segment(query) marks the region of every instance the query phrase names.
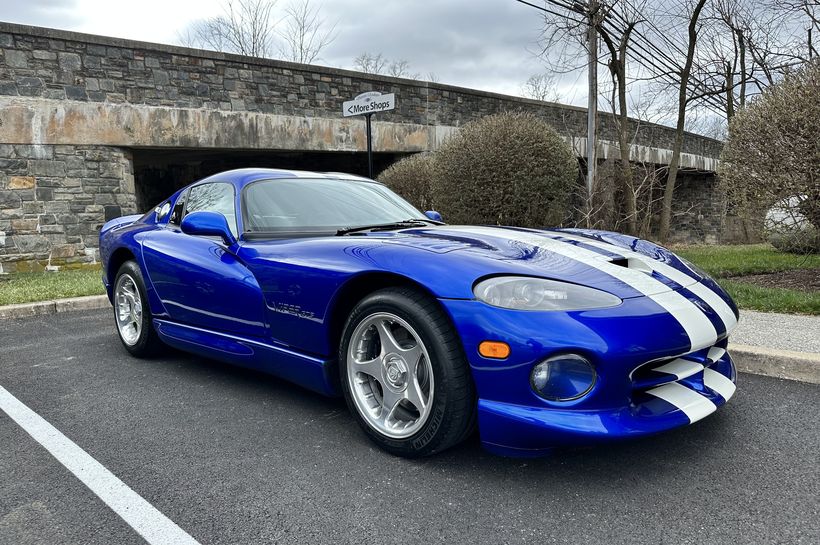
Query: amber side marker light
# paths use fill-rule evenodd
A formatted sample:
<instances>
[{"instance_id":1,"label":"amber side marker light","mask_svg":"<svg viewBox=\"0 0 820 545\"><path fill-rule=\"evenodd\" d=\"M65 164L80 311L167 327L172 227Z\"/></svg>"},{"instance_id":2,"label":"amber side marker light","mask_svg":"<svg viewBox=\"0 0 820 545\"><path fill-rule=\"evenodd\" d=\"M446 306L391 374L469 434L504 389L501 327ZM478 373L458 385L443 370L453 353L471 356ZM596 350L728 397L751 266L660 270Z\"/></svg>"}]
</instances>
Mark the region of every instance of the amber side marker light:
<instances>
[{"instance_id":1,"label":"amber side marker light","mask_svg":"<svg viewBox=\"0 0 820 545\"><path fill-rule=\"evenodd\" d=\"M496 341L484 341L479 344L478 350L480 355L487 358L496 359L504 359L508 357L511 351L509 346L505 343Z\"/></svg>"}]
</instances>

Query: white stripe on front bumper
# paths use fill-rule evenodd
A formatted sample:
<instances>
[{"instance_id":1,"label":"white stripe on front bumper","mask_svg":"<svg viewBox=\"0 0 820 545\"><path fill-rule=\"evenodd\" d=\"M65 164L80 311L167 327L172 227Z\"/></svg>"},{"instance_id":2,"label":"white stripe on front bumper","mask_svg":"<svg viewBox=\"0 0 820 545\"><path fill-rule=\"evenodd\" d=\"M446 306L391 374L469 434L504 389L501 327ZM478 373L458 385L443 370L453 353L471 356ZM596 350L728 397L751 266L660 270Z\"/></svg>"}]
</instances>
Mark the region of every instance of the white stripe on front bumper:
<instances>
[{"instance_id":1,"label":"white stripe on front bumper","mask_svg":"<svg viewBox=\"0 0 820 545\"><path fill-rule=\"evenodd\" d=\"M689 377L696 374L704 369L703 365L698 363L680 358L675 359L675 360L653 369L655 371L673 375L679 380Z\"/></svg>"},{"instance_id":2,"label":"white stripe on front bumper","mask_svg":"<svg viewBox=\"0 0 820 545\"><path fill-rule=\"evenodd\" d=\"M715 362L719 360L726 353L726 349L718 347L713 347L708 351L707 357L710 361Z\"/></svg>"},{"instance_id":3,"label":"white stripe on front bumper","mask_svg":"<svg viewBox=\"0 0 820 545\"><path fill-rule=\"evenodd\" d=\"M691 423L696 422L712 413L716 411L717 407L714 403L705 397L691 389L679 383L675 382L666 384L646 391L646 392L675 406L686 414Z\"/></svg>"},{"instance_id":4,"label":"white stripe on front bumper","mask_svg":"<svg viewBox=\"0 0 820 545\"><path fill-rule=\"evenodd\" d=\"M732 381L722 374L711 369L704 369L704 382L705 386L716 392L723 397L726 402L732 397L736 390L736 386Z\"/></svg>"}]
</instances>

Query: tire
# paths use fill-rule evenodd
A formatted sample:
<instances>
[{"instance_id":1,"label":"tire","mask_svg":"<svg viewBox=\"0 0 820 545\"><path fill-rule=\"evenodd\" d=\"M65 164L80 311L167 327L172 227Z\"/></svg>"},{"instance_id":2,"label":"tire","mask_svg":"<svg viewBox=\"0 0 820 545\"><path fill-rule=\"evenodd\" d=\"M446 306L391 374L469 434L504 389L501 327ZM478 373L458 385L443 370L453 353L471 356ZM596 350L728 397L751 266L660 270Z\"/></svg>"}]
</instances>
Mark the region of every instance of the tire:
<instances>
[{"instance_id":1,"label":"tire","mask_svg":"<svg viewBox=\"0 0 820 545\"><path fill-rule=\"evenodd\" d=\"M389 288L374 292L358 303L349 316L344 328L339 350L339 366L342 391L350 411L369 438L383 449L395 455L411 458L427 456L440 452L464 440L474 430L476 407L475 389L462 345L448 318L435 299L419 291L406 288Z\"/></svg>"},{"instance_id":2,"label":"tire","mask_svg":"<svg viewBox=\"0 0 820 545\"><path fill-rule=\"evenodd\" d=\"M113 291L114 316L119 338L126 350L132 355L140 358L147 357L157 354L163 345L155 331L146 293L145 285L140 268L134 261L127 261L121 266L116 274Z\"/></svg>"}]
</instances>

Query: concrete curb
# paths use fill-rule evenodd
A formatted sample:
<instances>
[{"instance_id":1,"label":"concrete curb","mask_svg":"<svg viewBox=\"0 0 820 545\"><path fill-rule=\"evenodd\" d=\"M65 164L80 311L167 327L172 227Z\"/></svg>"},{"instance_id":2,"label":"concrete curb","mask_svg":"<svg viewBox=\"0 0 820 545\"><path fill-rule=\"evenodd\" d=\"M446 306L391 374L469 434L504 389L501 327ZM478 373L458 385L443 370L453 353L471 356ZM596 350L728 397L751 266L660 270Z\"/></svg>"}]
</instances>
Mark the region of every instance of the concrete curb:
<instances>
[{"instance_id":1,"label":"concrete curb","mask_svg":"<svg viewBox=\"0 0 820 545\"><path fill-rule=\"evenodd\" d=\"M0 306L0 319L17 319L72 311L102 309L110 306L110 303L106 295L98 295L73 298L69 298L38 302L3 306Z\"/></svg>"},{"instance_id":2,"label":"concrete curb","mask_svg":"<svg viewBox=\"0 0 820 545\"><path fill-rule=\"evenodd\" d=\"M816 384L820 384L820 354L804 352L798 352L747 345L730 344L728 348L738 371Z\"/></svg>"}]
</instances>

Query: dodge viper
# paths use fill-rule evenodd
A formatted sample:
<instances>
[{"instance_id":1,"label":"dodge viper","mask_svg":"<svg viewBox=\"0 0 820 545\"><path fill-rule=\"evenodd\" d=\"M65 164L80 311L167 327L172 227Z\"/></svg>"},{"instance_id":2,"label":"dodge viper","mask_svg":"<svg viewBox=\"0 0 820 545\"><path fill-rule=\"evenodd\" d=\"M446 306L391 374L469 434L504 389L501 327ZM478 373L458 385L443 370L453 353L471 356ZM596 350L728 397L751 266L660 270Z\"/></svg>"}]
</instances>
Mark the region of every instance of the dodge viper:
<instances>
[{"instance_id":1,"label":"dodge viper","mask_svg":"<svg viewBox=\"0 0 820 545\"><path fill-rule=\"evenodd\" d=\"M127 216L106 222L99 233L103 280L114 309L116 329L125 350L140 358L169 345L191 353L270 373L324 395L341 395L366 435L387 452L406 457L427 456L458 444L477 429L483 446L496 453L511 456L538 456L560 446L586 444L656 433L696 422L725 404L735 392L736 371L726 348L728 336L737 324L738 310L729 296L704 272L673 253L644 239L596 230L447 225L436 211L422 213L381 183L352 175L265 169L241 169L217 174L185 187L144 215Z\"/></svg>"}]
</instances>

